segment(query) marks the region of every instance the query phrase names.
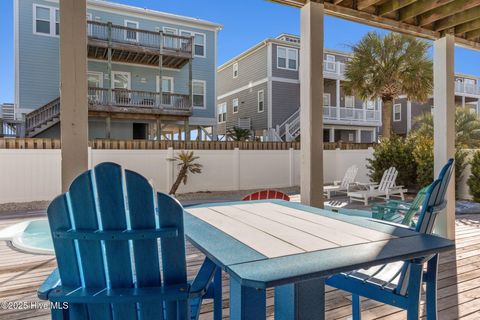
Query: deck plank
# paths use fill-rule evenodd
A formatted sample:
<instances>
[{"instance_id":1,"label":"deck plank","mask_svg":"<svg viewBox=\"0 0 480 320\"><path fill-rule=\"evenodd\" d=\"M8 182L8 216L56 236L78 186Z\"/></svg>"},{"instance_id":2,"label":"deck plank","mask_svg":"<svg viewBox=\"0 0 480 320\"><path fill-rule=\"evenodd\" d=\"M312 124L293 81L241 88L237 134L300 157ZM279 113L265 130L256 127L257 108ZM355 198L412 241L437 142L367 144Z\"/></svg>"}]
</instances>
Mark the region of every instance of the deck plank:
<instances>
[{"instance_id":1,"label":"deck plank","mask_svg":"<svg viewBox=\"0 0 480 320\"><path fill-rule=\"evenodd\" d=\"M480 319L480 216L459 216L456 221L457 229L457 251L444 254L440 257L438 292L439 300L439 319L462 319L467 320ZM52 256L44 255L34 255L18 251L5 242L0 242L0 301L25 301L32 302L39 301L36 297L36 290L55 266L55 260ZM349 319L351 315L351 302L348 294L344 292L327 288L326 305L327 319ZM371 300L362 300L362 313L363 319L375 319L396 320L405 319L405 312L393 307L384 305ZM32 310L0 310L0 319L17 320L41 320L50 318L48 310L30 309ZM187 242L187 270L189 278L193 278L198 270L203 260L203 254ZM223 301L224 319L228 319L229 301L228 275L223 274ZM0 217L0 228L29 219L39 217L30 215L15 216L9 215L7 219ZM267 293L267 313L268 319L273 319L273 290L269 289ZM207 302L202 307L202 313L200 319L212 319L213 303ZM422 297L421 314L425 318L424 302Z\"/></svg>"}]
</instances>

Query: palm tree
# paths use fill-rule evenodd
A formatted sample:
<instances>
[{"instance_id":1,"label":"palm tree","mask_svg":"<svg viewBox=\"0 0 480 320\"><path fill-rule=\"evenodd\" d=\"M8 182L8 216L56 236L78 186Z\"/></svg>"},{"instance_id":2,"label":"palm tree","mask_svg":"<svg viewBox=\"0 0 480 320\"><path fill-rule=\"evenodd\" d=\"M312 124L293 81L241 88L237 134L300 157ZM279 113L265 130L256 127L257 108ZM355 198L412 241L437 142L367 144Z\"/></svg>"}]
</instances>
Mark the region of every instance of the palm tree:
<instances>
[{"instance_id":1,"label":"palm tree","mask_svg":"<svg viewBox=\"0 0 480 320\"><path fill-rule=\"evenodd\" d=\"M480 121L477 116L477 114L472 112L470 108L456 107L455 116L456 140L455 142L457 149L468 148L480 148ZM432 113L424 113L424 114L416 118L414 123L415 129L413 130L413 134L417 134L433 138L433 117Z\"/></svg>"},{"instance_id":2,"label":"palm tree","mask_svg":"<svg viewBox=\"0 0 480 320\"><path fill-rule=\"evenodd\" d=\"M187 182L189 172L193 174L201 174L203 165L194 162L200 158L198 156L194 156L194 151L182 151L177 154L176 158L171 159L167 159L171 161L176 161L180 162L176 165L179 167L179 171L176 180L171 188L169 194L174 195L176 194L176 192L182 181L185 185Z\"/></svg>"},{"instance_id":3,"label":"palm tree","mask_svg":"<svg viewBox=\"0 0 480 320\"><path fill-rule=\"evenodd\" d=\"M406 95L409 100L420 102L425 102L431 94L433 86L433 65L427 54L430 45L424 41L418 40L410 36L394 33L383 36L375 32L370 32L357 44L352 46L353 58L346 63L345 75L347 80L344 84L345 94L356 95L365 100L372 100L381 99L383 103L382 111L383 133L383 138L389 138L391 134L393 101L401 95Z\"/></svg>"},{"instance_id":4,"label":"palm tree","mask_svg":"<svg viewBox=\"0 0 480 320\"><path fill-rule=\"evenodd\" d=\"M235 141L245 141L250 139L251 135L251 131L247 129L243 129L238 127L232 127L234 128L228 130L227 133L227 137L232 140Z\"/></svg>"}]
</instances>

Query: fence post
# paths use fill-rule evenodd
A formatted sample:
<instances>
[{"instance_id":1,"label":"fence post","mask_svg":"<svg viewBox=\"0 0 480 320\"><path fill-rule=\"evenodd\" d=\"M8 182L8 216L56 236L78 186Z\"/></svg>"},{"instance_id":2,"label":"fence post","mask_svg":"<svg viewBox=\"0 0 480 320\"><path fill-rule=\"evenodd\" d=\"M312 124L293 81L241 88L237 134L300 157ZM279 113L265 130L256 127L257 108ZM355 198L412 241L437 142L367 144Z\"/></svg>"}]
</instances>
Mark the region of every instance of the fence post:
<instances>
[{"instance_id":1,"label":"fence post","mask_svg":"<svg viewBox=\"0 0 480 320\"><path fill-rule=\"evenodd\" d=\"M166 177L166 192L168 193L173 184L174 178L174 174L175 162L168 159L173 159L174 157L174 150L171 146L167 149L167 153L166 162L167 160L166 166L167 170Z\"/></svg>"},{"instance_id":2,"label":"fence post","mask_svg":"<svg viewBox=\"0 0 480 320\"><path fill-rule=\"evenodd\" d=\"M240 176L241 178L240 171L241 171L240 164L240 151L238 147L233 149L233 186L235 190L240 190L241 183L240 182Z\"/></svg>"},{"instance_id":3,"label":"fence post","mask_svg":"<svg viewBox=\"0 0 480 320\"><path fill-rule=\"evenodd\" d=\"M293 148L290 148L289 151L289 186L291 187L295 186L295 157L294 159L295 153Z\"/></svg>"}]
</instances>

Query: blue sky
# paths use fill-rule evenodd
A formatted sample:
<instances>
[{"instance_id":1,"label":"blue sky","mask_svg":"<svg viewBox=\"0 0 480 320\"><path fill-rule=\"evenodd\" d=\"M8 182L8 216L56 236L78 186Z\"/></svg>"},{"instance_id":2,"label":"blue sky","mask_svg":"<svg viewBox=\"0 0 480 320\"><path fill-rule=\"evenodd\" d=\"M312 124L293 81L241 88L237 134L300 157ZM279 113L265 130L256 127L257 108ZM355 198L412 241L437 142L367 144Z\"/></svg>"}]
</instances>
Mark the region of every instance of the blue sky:
<instances>
[{"instance_id":1,"label":"blue sky","mask_svg":"<svg viewBox=\"0 0 480 320\"><path fill-rule=\"evenodd\" d=\"M224 28L219 35L218 58L219 65L266 38L275 36L281 33L299 34L299 10L262 0L114 0L117 2L162 11L199 18L222 24ZM0 0L0 42L0 103L13 101L14 97L13 32L13 0ZM349 46L356 42L369 31L378 29L355 23L331 17L325 17L325 47L340 50L349 50ZM456 48L456 72L480 75L479 52L458 48Z\"/></svg>"}]
</instances>

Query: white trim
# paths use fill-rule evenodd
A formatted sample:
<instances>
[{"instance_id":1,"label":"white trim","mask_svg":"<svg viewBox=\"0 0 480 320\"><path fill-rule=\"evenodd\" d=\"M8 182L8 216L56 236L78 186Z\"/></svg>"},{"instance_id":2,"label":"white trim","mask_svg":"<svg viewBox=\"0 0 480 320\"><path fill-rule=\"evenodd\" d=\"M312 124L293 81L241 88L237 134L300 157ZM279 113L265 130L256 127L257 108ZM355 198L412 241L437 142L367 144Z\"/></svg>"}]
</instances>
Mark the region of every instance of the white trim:
<instances>
[{"instance_id":1,"label":"white trim","mask_svg":"<svg viewBox=\"0 0 480 320\"><path fill-rule=\"evenodd\" d=\"M233 79L234 79L238 78L239 67L238 62L237 62L233 64L232 71L233 75L232 73Z\"/></svg>"},{"instance_id":2,"label":"white trim","mask_svg":"<svg viewBox=\"0 0 480 320\"><path fill-rule=\"evenodd\" d=\"M324 91L323 96L323 105L326 106L331 106L331 94L329 93L325 93ZM326 103L324 102L326 97L328 97L328 104L324 104Z\"/></svg>"},{"instance_id":3,"label":"white trim","mask_svg":"<svg viewBox=\"0 0 480 320\"><path fill-rule=\"evenodd\" d=\"M171 91L165 91L162 85L162 92L173 93L175 92L174 85L174 77L166 76L162 76L162 80L170 80L171 82ZM160 78L157 74L156 79L156 91L159 92L160 92L160 85L159 78Z\"/></svg>"},{"instance_id":4,"label":"white trim","mask_svg":"<svg viewBox=\"0 0 480 320\"><path fill-rule=\"evenodd\" d=\"M277 69L289 70L292 71L298 71L299 63L298 64L299 56L299 50L295 48L291 48L282 46L277 46L277 58L276 65ZM285 59L285 67L280 67L279 64L279 50L281 50L284 49L286 54ZM289 65L289 52L291 52L291 51L295 52L295 59L296 65L294 69L290 68Z\"/></svg>"},{"instance_id":5,"label":"white trim","mask_svg":"<svg viewBox=\"0 0 480 320\"><path fill-rule=\"evenodd\" d=\"M131 74L130 72L122 71L112 71L112 75L110 80L111 88L114 89L115 89L114 83L115 75L116 74L123 75L127 75L128 77L128 90L131 90Z\"/></svg>"},{"instance_id":6,"label":"white trim","mask_svg":"<svg viewBox=\"0 0 480 320\"><path fill-rule=\"evenodd\" d=\"M268 98L267 113L267 128L272 128L273 126L273 81L272 83L273 76L272 78L273 72L273 47L272 43L268 43L267 48L267 76L269 80L267 83L267 94Z\"/></svg>"},{"instance_id":7,"label":"white trim","mask_svg":"<svg viewBox=\"0 0 480 320\"><path fill-rule=\"evenodd\" d=\"M15 84L14 88L15 104L15 108L17 112L20 108L20 101L19 74L19 54L20 56L19 47L19 0L14 0L14 50L15 68L14 73L15 71ZM17 117L16 112L15 113L15 120Z\"/></svg>"},{"instance_id":8,"label":"white trim","mask_svg":"<svg viewBox=\"0 0 480 320\"><path fill-rule=\"evenodd\" d=\"M247 85L243 86L239 88L228 92L222 95L217 97L217 101L225 98L234 94L236 94L245 90L250 89L264 83L268 81L268 78L265 78L255 82L251 82Z\"/></svg>"},{"instance_id":9,"label":"white trim","mask_svg":"<svg viewBox=\"0 0 480 320\"><path fill-rule=\"evenodd\" d=\"M135 39L131 39L127 37L128 33L128 30L125 30L124 35L124 39L127 41L138 42L139 40L139 33L137 32L135 32ZM134 24L136 25L136 29L139 29L139 23L140 22L131 20L125 19L124 20L124 26L127 27L128 27L129 22L130 24Z\"/></svg>"},{"instance_id":10,"label":"white trim","mask_svg":"<svg viewBox=\"0 0 480 320\"><path fill-rule=\"evenodd\" d=\"M326 54L326 56L325 60L331 62L336 62L336 56L331 54ZM333 60L329 60L329 58L332 58L333 56Z\"/></svg>"},{"instance_id":11,"label":"white trim","mask_svg":"<svg viewBox=\"0 0 480 320\"><path fill-rule=\"evenodd\" d=\"M200 80L192 79L192 106L194 109L205 110L207 107L207 82L204 80ZM193 105L194 100L193 97L194 93L193 92L193 85L195 82L204 84L203 85L203 90L204 102L204 106L202 107Z\"/></svg>"},{"instance_id":12,"label":"white trim","mask_svg":"<svg viewBox=\"0 0 480 320\"><path fill-rule=\"evenodd\" d=\"M411 132L410 131L412 127L412 112L411 114L412 108L412 103L409 99L407 102L407 132Z\"/></svg>"},{"instance_id":13,"label":"white trim","mask_svg":"<svg viewBox=\"0 0 480 320\"><path fill-rule=\"evenodd\" d=\"M112 65L119 65L134 66L138 67L149 68L158 70L158 66L152 66L139 64L135 63L120 62L114 61L116 62L112 62ZM98 62L108 64L106 63L109 63L104 60L91 58L88 58L88 61ZM163 71L164 70L179 72L182 70L180 69L176 69L165 67L163 67Z\"/></svg>"},{"instance_id":14,"label":"white trim","mask_svg":"<svg viewBox=\"0 0 480 320\"><path fill-rule=\"evenodd\" d=\"M399 104L394 104L393 107L393 121L396 122L400 122L402 119L401 115L402 109L402 105L401 103ZM401 116L397 119L395 118L396 114L397 114L395 110L398 106L399 108L399 112L397 113Z\"/></svg>"},{"instance_id":15,"label":"white trim","mask_svg":"<svg viewBox=\"0 0 480 320\"><path fill-rule=\"evenodd\" d=\"M344 105L345 108L354 109L355 109L355 96L349 96L347 95L343 98L345 98ZM352 98L352 104L351 106L347 106L347 98Z\"/></svg>"},{"instance_id":16,"label":"white trim","mask_svg":"<svg viewBox=\"0 0 480 320\"><path fill-rule=\"evenodd\" d=\"M59 35L56 34L56 11L59 11L59 8L55 7L47 6L34 3L33 2L32 23L32 31L34 35L37 35L50 37L59 38ZM49 11L49 25L50 31L48 34L46 33L37 32L36 28L37 14L37 8L41 8L48 9ZM46 20L41 20L44 21Z\"/></svg>"},{"instance_id":17,"label":"white trim","mask_svg":"<svg viewBox=\"0 0 480 320\"><path fill-rule=\"evenodd\" d=\"M182 33L186 33L189 34L190 37L193 37L192 49L194 54L194 57L205 58L207 57L207 48L206 43L207 35L204 33L192 31L181 29L179 29L179 35L182 36ZM204 42L203 40L204 54L202 55L196 55L195 52L195 39L197 35L199 35L203 36Z\"/></svg>"},{"instance_id":18,"label":"white trim","mask_svg":"<svg viewBox=\"0 0 480 320\"><path fill-rule=\"evenodd\" d=\"M233 100L232 98L232 113L234 114L238 113L239 109L239 100L238 98L234 98ZM235 110L235 105L236 103L237 111L235 111Z\"/></svg>"},{"instance_id":19,"label":"white trim","mask_svg":"<svg viewBox=\"0 0 480 320\"><path fill-rule=\"evenodd\" d=\"M265 111L265 93L263 89L257 92L257 113L261 113ZM260 110L260 102L262 102L262 110ZM264 99L260 100L260 94L262 94L263 98Z\"/></svg>"},{"instance_id":20,"label":"white trim","mask_svg":"<svg viewBox=\"0 0 480 320\"><path fill-rule=\"evenodd\" d=\"M271 77L271 80L277 82L289 83L294 84L300 84L300 81L298 79L294 79L278 77Z\"/></svg>"}]
</instances>

